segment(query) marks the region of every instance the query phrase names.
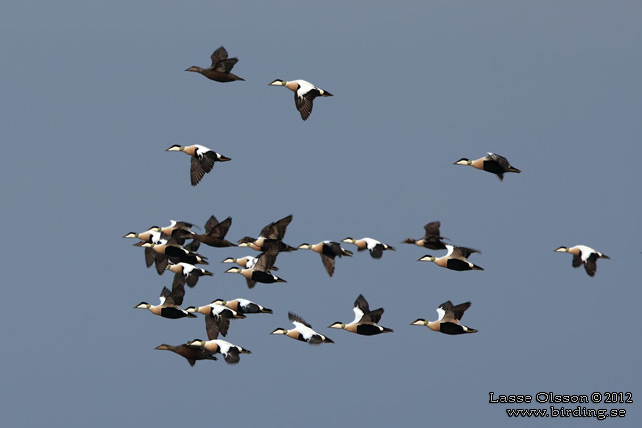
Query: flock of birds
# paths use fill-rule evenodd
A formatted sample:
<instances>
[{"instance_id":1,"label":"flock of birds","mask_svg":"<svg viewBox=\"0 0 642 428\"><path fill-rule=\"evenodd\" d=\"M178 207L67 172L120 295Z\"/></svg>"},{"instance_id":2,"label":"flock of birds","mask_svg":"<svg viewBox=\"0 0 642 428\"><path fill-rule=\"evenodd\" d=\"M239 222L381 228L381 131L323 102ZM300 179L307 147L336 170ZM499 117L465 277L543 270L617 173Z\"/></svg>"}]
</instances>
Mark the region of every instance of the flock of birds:
<instances>
[{"instance_id":1,"label":"flock of birds","mask_svg":"<svg viewBox=\"0 0 642 428\"><path fill-rule=\"evenodd\" d=\"M170 270L174 275L171 289L162 287L159 306L141 302L135 308L146 309L158 316L171 319L194 318L199 314L204 315L207 340L197 339L175 346L161 343L156 349L172 351L185 358L193 366L197 360L216 360L216 354L221 354L227 363L234 364L240 362L240 354L250 354L250 350L218 338L227 336L231 320L245 318L247 314L272 314L272 310L242 297L231 300L217 299L203 306L181 309L185 293L185 286L194 287L202 276L212 276L213 273L196 265L208 265L207 258L197 252L201 244L216 248L247 247L260 252L256 257L226 258L221 262L237 264L224 272L241 274L250 290L258 283L270 284L287 281L271 272L278 271L275 263L279 253L307 249L319 253L324 267L330 277L334 275L336 258L352 257L353 252L342 247L341 243L328 240L313 244L304 243L295 248L283 241L288 226L294 217L290 215L262 227L257 238L246 236L234 243L225 239L232 223L231 216L220 222L213 215L205 222L203 235L194 232L195 225L187 222L172 220L168 227L153 226L142 232L130 232L123 237L139 239L134 245L144 248L145 263L148 268L154 266L159 276ZM408 238L401 242L433 250L446 250L446 254L440 257L425 255L417 260L431 262L443 268L457 271L480 270L484 269L466 259L480 250L445 243L440 233L440 221L432 221L424 226L424 236L419 239ZM393 332L392 329L379 325L384 309L370 310L367 300L360 294L354 302L353 310L355 317L351 323L336 322L327 327L367 336ZM438 320L417 319L410 325L425 326L434 331L450 335L476 333L477 330L461 324L461 320L471 301L455 305L447 300L437 308ZM182 151L191 157L190 178L192 186L196 186L213 168L216 162L228 162L230 158L201 145L182 146L174 144L165 151ZM307 120L312 112L313 100L319 96L332 96L332 94L304 80L288 81L277 79L269 85L286 87L294 92L295 105L303 120ZM216 82L230 82L244 79L230 72L239 59L229 57L224 47L220 47L211 55L212 63L209 68L193 66L185 70L199 73ZM282 335L311 344L334 343L330 338L314 330L310 324L297 314L289 311L288 315L295 328L276 328L271 334ZM474 160L463 158L453 163L493 173L502 181L505 173L521 173L506 158L489 152L485 157ZM578 245L573 247L558 247L555 252L567 252L573 255L572 267L584 266L588 276L595 276L597 259L609 257L587 246ZM372 258L381 259L385 251L395 251L394 247L369 237L358 239L348 237L340 241L356 246L357 251L368 251Z\"/></svg>"}]
</instances>

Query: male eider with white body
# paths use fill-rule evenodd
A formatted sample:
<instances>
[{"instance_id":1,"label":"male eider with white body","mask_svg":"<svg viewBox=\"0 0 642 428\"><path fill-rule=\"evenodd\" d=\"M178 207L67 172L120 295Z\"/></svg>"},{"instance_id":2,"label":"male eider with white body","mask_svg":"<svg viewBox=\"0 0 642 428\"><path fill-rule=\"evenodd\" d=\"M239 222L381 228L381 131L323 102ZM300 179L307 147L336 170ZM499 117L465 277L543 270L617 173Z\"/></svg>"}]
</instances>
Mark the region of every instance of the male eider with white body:
<instances>
[{"instance_id":1,"label":"male eider with white body","mask_svg":"<svg viewBox=\"0 0 642 428\"><path fill-rule=\"evenodd\" d=\"M180 309L179 307L182 303L184 295L184 289L180 287L171 291L165 287L162 290L160 297L160 304L155 306L143 301L133 308L146 309L153 313L164 318L177 319L188 317L189 318L195 318L195 316L186 310Z\"/></svg>"},{"instance_id":2,"label":"male eider with white body","mask_svg":"<svg viewBox=\"0 0 642 428\"><path fill-rule=\"evenodd\" d=\"M279 251L273 250L261 253L258 257L256 264L251 268L232 267L226 270L225 273L237 273L245 277L248 288L253 288L257 282L269 284L279 282L288 282L270 272L274 264Z\"/></svg>"},{"instance_id":3,"label":"male eider with white body","mask_svg":"<svg viewBox=\"0 0 642 428\"><path fill-rule=\"evenodd\" d=\"M241 353L247 354L251 354L251 351L223 340L217 339L211 339L207 341L197 339L186 343L190 346L201 346L205 349L213 354L219 353L223 355L225 361L229 364L235 364L239 362Z\"/></svg>"},{"instance_id":4,"label":"male eider with white body","mask_svg":"<svg viewBox=\"0 0 642 428\"><path fill-rule=\"evenodd\" d=\"M474 160L470 160L464 157L453 164L458 165L468 165L478 169L492 173L498 176L499 180L503 180L503 175L508 172L515 173L522 173L519 169L512 167L506 158L500 155L494 154L489 152L488 156Z\"/></svg>"},{"instance_id":5,"label":"male eider with white body","mask_svg":"<svg viewBox=\"0 0 642 428\"><path fill-rule=\"evenodd\" d=\"M412 325L425 326L434 331L450 335L455 335L478 332L479 331L460 324L460 321L465 311L471 306L471 302L467 302L454 306L451 301L447 301L439 306L437 310L439 317L439 319L435 321L427 321L423 319L418 319L410 324Z\"/></svg>"},{"instance_id":6,"label":"male eider with white body","mask_svg":"<svg viewBox=\"0 0 642 428\"><path fill-rule=\"evenodd\" d=\"M188 263L181 262L176 264L167 264L166 269L175 273L174 279L172 284L173 288L187 284L189 287L193 287L197 284L198 280L201 276L213 276L213 273Z\"/></svg>"},{"instance_id":7,"label":"male eider with white body","mask_svg":"<svg viewBox=\"0 0 642 428\"><path fill-rule=\"evenodd\" d=\"M221 305L215 305L211 303L208 305L199 307L191 306L185 309L188 313L200 313L205 315L205 320L206 330L209 339L217 339L219 334L226 336L229 329L229 319L244 319L246 317L233 310Z\"/></svg>"},{"instance_id":8,"label":"male eider with white body","mask_svg":"<svg viewBox=\"0 0 642 428\"><path fill-rule=\"evenodd\" d=\"M312 111L314 98L318 96L328 97L334 95L304 80L284 81L286 80L276 79L268 85L277 86L284 86L294 92L295 105L304 121L308 119Z\"/></svg>"},{"instance_id":9,"label":"male eider with white body","mask_svg":"<svg viewBox=\"0 0 642 428\"><path fill-rule=\"evenodd\" d=\"M565 247L563 246L556 249L555 252L565 252L573 255L572 264L573 267L577 268L583 264L588 275L592 277L596 274L596 262L598 258L611 259L606 255L601 253L589 247L582 245L577 245L573 247Z\"/></svg>"},{"instance_id":10,"label":"male eider with white body","mask_svg":"<svg viewBox=\"0 0 642 428\"><path fill-rule=\"evenodd\" d=\"M168 151L181 151L191 156L190 177L192 187L195 186L201 181L205 174L210 172L213 169L215 162L224 162L229 161L232 159L201 145L182 146L180 145L174 145L165 150Z\"/></svg>"},{"instance_id":11,"label":"male eider with white body","mask_svg":"<svg viewBox=\"0 0 642 428\"><path fill-rule=\"evenodd\" d=\"M273 313L272 309L266 308L256 303L246 299L240 298L235 298L237 299L227 301L222 299L213 300L212 305L220 305L225 306L230 309L237 312L239 314L264 313L272 314Z\"/></svg>"},{"instance_id":12,"label":"male eider with white body","mask_svg":"<svg viewBox=\"0 0 642 428\"><path fill-rule=\"evenodd\" d=\"M269 334L281 335L285 335L296 340L303 341L313 345L317 345L323 343L334 343L331 339L313 330L310 324L309 324L296 314L289 312L288 315L289 319L295 326L295 328L289 330L281 328L278 328Z\"/></svg>"},{"instance_id":13,"label":"male eider with white body","mask_svg":"<svg viewBox=\"0 0 642 428\"><path fill-rule=\"evenodd\" d=\"M433 262L441 267L457 271L480 270L484 270L483 268L472 263L466 260L470 255L479 251L474 249L463 247L458 247L450 245L445 245L448 251L446 255L439 258L430 255L426 255L417 260L420 261L424 261Z\"/></svg>"},{"instance_id":14,"label":"male eider with white body","mask_svg":"<svg viewBox=\"0 0 642 428\"><path fill-rule=\"evenodd\" d=\"M353 310L355 314L355 317L354 321L348 324L336 322L329 326L329 328L343 329L347 331L361 335L376 335L382 333L393 332L393 330L376 324L379 322L384 310L383 308L379 308L370 312L368 301L361 295L359 295L354 304Z\"/></svg>"},{"instance_id":15,"label":"male eider with white body","mask_svg":"<svg viewBox=\"0 0 642 428\"><path fill-rule=\"evenodd\" d=\"M378 259L382 257L384 251L388 250L395 251L395 248L372 238L365 237L357 240L350 237L344 238L341 242L350 243L357 246L357 251L363 251L368 250L372 258Z\"/></svg>"}]
</instances>

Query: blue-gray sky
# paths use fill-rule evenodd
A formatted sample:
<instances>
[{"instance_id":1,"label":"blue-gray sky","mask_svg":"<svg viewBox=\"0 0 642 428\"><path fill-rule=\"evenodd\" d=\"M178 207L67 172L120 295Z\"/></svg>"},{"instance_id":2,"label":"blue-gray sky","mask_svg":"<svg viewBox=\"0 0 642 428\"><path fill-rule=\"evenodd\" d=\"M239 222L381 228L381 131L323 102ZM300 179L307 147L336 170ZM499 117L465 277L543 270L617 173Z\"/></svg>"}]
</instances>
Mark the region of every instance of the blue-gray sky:
<instances>
[{"instance_id":1,"label":"blue-gray sky","mask_svg":"<svg viewBox=\"0 0 642 428\"><path fill-rule=\"evenodd\" d=\"M631 390L635 404L590 406L627 409L627 417L610 424L629 427L640 422L640 205L642 112L642 4L632 1L448 2L325 2L313 5L293 2L3 2L0 22L2 155L0 159L5 233L2 254L4 277L2 384L3 420L14 426L81 426L130 426L137 422L165 426L187 423L264 423L268 426L435 425L541 426L542 420L508 420L504 405L488 403L488 394L584 393ZM144 268L142 251L120 236L177 218L201 224L211 215L234 217L229 239L256 234L266 223L294 213L285 241L292 245L368 235L398 247L377 261L362 253L337 261L335 277L328 278L316 253L281 254L276 262L288 283L247 289L241 277L223 274L222 258L252 254L252 250L202 248L216 274L186 292L185 305L202 305L216 298L246 297L274 309L276 313L233 322L227 339L253 351L236 366L206 361L192 368L177 355L153 350L160 343L177 344L206 335L202 320L166 320L131 308L143 299L152 303L172 278ZM470 260L486 269L482 272L453 272L415 260L430 251L398 243L406 237L421 237L425 222L440 219L443 234L455 243L483 250ZM473 303L462 321L480 333L451 337L407 325L416 318L436 319L435 307L447 300ZM325 328L334 321L352 321L352 303L361 292L373 307L385 307L381 323L396 332L369 338ZM234 159L218 166L195 189L189 185L189 157L162 151L172 144L203 144ZM267 86L275 78L308 80L336 95L316 100L310 120L302 122L287 89ZM192 65L208 65L211 52L223 44L239 61L233 71L247 81L220 84L183 70ZM278 326L288 328L287 311L296 312L337 343L316 347L267 334ZM477 158L489 151L502 154L524 172L499 182L493 175L451 164L462 157ZM571 267L571 256L552 252L558 245L588 244L613 258L599 261L595 279ZM564 426L594 426L599 421L567 418Z\"/></svg>"}]
</instances>

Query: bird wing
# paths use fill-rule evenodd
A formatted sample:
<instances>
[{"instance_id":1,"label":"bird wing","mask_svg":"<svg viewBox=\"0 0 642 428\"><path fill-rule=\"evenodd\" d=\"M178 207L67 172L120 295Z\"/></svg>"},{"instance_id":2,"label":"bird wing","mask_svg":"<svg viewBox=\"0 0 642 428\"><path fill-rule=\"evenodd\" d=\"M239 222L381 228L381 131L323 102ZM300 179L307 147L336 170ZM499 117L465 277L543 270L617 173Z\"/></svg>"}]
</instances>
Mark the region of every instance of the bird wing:
<instances>
[{"instance_id":1,"label":"bird wing","mask_svg":"<svg viewBox=\"0 0 642 428\"><path fill-rule=\"evenodd\" d=\"M465 259L471 255L473 253L479 253L480 251L478 250L465 247L454 247L453 250L451 258L461 258Z\"/></svg>"},{"instance_id":2,"label":"bird wing","mask_svg":"<svg viewBox=\"0 0 642 428\"><path fill-rule=\"evenodd\" d=\"M471 302L466 302L452 307L449 311L451 313L455 320L461 320L463 316L465 311L471 306Z\"/></svg>"},{"instance_id":3,"label":"bird wing","mask_svg":"<svg viewBox=\"0 0 642 428\"><path fill-rule=\"evenodd\" d=\"M323 247L322 252L332 257L337 256L341 257L342 256L347 254L346 250L344 250L338 242L332 241L324 241L323 243Z\"/></svg>"},{"instance_id":4,"label":"bird wing","mask_svg":"<svg viewBox=\"0 0 642 428\"><path fill-rule=\"evenodd\" d=\"M237 58L228 58L228 53L225 48L222 46L215 51L214 51L211 57L212 62L211 67L214 71L225 73L229 73L232 69L234 65L238 62Z\"/></svg>"},{"instance_id":5,"label":"bird wing","mask_svg":"<svg viewBox=\"0 0 642 428\"><path fill-rule=\"evenodd\" d=\"M238 59L236 58L229 58L231 59L227 59L219 61L213 68L216 71L224 73L230 73L234 66L238 61Z\"/></svg>"},{"instance_id":6,"label":"bird wing","mask_svg":"<svg viewBox=\"0 0 642 428\"><path fill-rule=\"evenodd\" d=\"M429 223L424 226L425 232L424 238L425 242L424 246L428 248L439 250L440 249L446 249L445 244L441 240L447 238L440 236L440 221L435 221Z\"/></svg>"},{"instance_id":7,"label":"bird wing","mask_svg":"<svg viewBox=\"0 0 642 428\"><path fill-rule=\"evenodd\" d=\"M590 255L584 264L585 269L588 275L592 277L595 275L596 271L596 262L599 257L597 253L591 253Z\"/></svg>"},{"instance_id":8,"label":"bird wing","mask_svg":"<svg viewBox=\"0 0 642 428\"><path fill-rule=\"evenodd\" d=\"M335 256L333 255L327 255L323 253L320 253L321 258L324 266L326 270L330 277L332 277L335 269Z\"/></svg>"},{"instance_id":9,"label":"bird wing","mask_svg":"<svg viewBox=\"0 0 642 428\"><path fill-rule=\"evenodd\" d=\"M305 339L306 339L309 344L316 345L323 343L324 340L322 335L319 334L310 329L312 333L305 332L301 332L304 338Z\"/></svg>"},{"instance_id":10,"label":"bird wing","mask_svg":"<svg viewBox=\"0 0 642 428\"><path fill-rule=\"evenodd\" d=\"M356 323L359 322L363 319L364 315L364 313L362 309L358 306L356 302L355 301L355 306L353 307L353 311L355 315L355 317L352 323Z\"/></svg>"},{"instance_id":11,"label":"bird wing","mask_svg":"<svg viewBox=\"0 0 642 428\"><path fill-rule=\"evenodd\" d=\"M196 152L200 155L198 157L201 162L205 172L209 173L212 169L214 167L214 163L217 161L218 157L216 152L209 150L202 153Z\"/></svg>"},{"instance_id":12,"label":"bird wing","mask_svg":"<svg viewBox=\"0 0 642 428\"><path fill-rule=\"evenodd\" d=\"M486 159L494 161L498 163L504 170L508 171L510 166L508 160L504 157L500 155L491 153L488 153L488 155Z\"/></svg>"},{"instance_id":13,"label":"bird wing","mask_svg":"<svg viewBox=\"0 0 642 428\"><path fill-rule=\"evenodd\" d=\"M354 303L354 310L356 315L357 311L358 310L359 310L363 316L364 315L370 313L369 305L367 301L364 297L364 296L360 294L357 298Z\"/></svg>"},{"instance_id":14,"label":"bird wing","mask_svg":"<svg viewBox=\"0 0 642 428\"><path fill-rule=\"evenodd\" d=\"M313 99L320 95L320 93L317 89L313 89L302 95L301 96L297 90L294 95L295 103L296 107L299 111L303 120L307 120L311 113L313 108Z\"/></svg>"},{"instance_id":15,"label":"bird wing","mask_svg":"<svg viewBox=\"0 0 642 428\"><path fill-rule=\"evenodd\" d=\"M258 271L269 272L274 264L279 251L271 250L262 253L257 257L257 261L253 269Z\"/></svg>"},{"instance_id":16,"label":"bird wing","mask_svg":"<svg viewBox=\"0 0 642 428\"><path fill-rule=\"evenodd\" d=\"M195 226L191 223L189 223L184 221L180 221L170 220L170 227L172 227L175 229L182 229L186 230L190 229Z\"/></svg>"},{"instance_id":17,"label":"bird wing","mask_svg":"<svg viewBox=\"0 0 642 428\"><path fill-rule=\"evenodd\" d=\"M155 256L154 254L154 259L156 270L159 275L161 275L165 272L166 268L166 267L169 263L169 258L165 255L157 253L154 250Z\"/></svg>"},{"instance_id":18,"label":"bird wing","mask_svg":"<svg viewBox=\"0 0 642 428\"><path fill-rule=\"evenodd\" d=\"M381 258L383 254L384 248L383 244L379 243L369 250L372 257L377 259Z\"/></svg>"},{"instance_id":19,"label":"bird wing","mask_svg":"<svg viewBox=\"0 0 642 428\"><path fill-rule=\"evenodd\" d=\"M196 252L200 246L200 241L196 240L194 240L188 244L183 246L185 249L192 253L196 253Z\"/></svg>"},{"instance_id":20,"label":"bird wing","mask_svg":"<svg viewBox=\"0 0 642 428\"><path fill-rule=\"evenodd\" d=\"M182 284L173 284L172 287L172 293L173 299L176 305L178 306L182 305L184 296L185 294L184 285Z\"/></svg>"},{"instance_id":21,"label":"bird wing","mask_svg":"<svg viewBox=\"0 0 642 428\"><path fill-rule=\"evenodd\" d=\"M219 332L222 336L226 336L229 328L229 318L217 314L213 316L211 313L205 316L206 330L209 340L213 340L218 338Z\"/></svg>"},{"instance_id":22,"label":"bird wing","mask_svg":"<svg viewBox=\"0 0 642 428\"><path fill-rule=\"evenodd\" d=\"M149 268L154 264L156 253L152 248L146 247L145 246L144 251L146 267Z\"/></svg>"},{"instance_id":23,"label":"bird wing","mask_svg":"<svg viewBox=\"0 0 642 428\"><path fill-rule=\"evenodd\" d=\"M283 239L287 229L287 227L293 219L293 215L289 215L275 222L270 223L261 230L260 235L265 238L272 239Z\"/></svg>"},{"instance_id":24,"label":"bird wing","mask_svg":"<svg viewBox=\"0 0 642 428\"><path fill-rule=\"evenodd\" d=\"M298 323L299 324L308 328L311 329L311 325L301 318L301 317L294 313L290 312L288 312L288 316L289 320L295 324L296 327Z\"/></svg>"},{"instance_id":25,"label":"bird wing","mask_svg":"<svg viewBox=\"0 0 642 428\"><path fill-rule=\"evenodd\" d=\"M458 323L458 319L455 315L454 309L455 309L451 301L447 301L440 305L437 311L440 316L439 321L446 322ZM458 307L460 306L462 305L458 305Z\"/></svg>"},{"instance_id":26,"label":"bird wing","mask_svg":"<svg viewBox=\"0 0 642 428\"><path fill-rule=\"evenodd\" d=\"M185 285L185 277L186 276L179 272L174 274L174 281L172 281L172 289L173 289L177 287L181 287Z\"/></svg>"},{"instance_id":27,"label":"bird wing","mask_svg":"<svg viewBox=\"0 0 642 428\"><path fill-rule=\"evenodd\" d=\"M384 308L379 308L377 309L372 311L368 314L363 317L362 319L362 323L367 323L365 322L377 324L380 320L384 312Z\"/></svg>"},{"instance_id":28,"label":"bird wing","mask_svg":"<svg viewBox=\"0 0 642 428\"><path fill-rule=\"evenodd\" d=\"M246 278L247 287L250 289L254 287L256 285L256 281L252 280L253 279Z\"/></svg>"},{"instance_id":29,"label":"bird wing","mask_svg":"<svg viewBox=\"0 0 642 428\"><path fill-rule=\"evenodd\" d=\"M224 357L224 360L229 364L235 364L239 362L240 360L239 350L235 347L230 345L226 351L226 352L221 351Z\"/></svg>"},{"instance_id":30,"label":"bird wing","mask_svg":"<svg viewBox=\"0 0 642 428\"><path fill-rule=\"evenodd\" d=\"M440 237L440 222L438 221L432 221L434 222L430 222L424 226L425 232L425 237L429 237L433 236Z\"/></svg>"},{"instance_id":31,"label":"bird wing","mask_svg":"<svg viewBox=\"0 0 642 428\"><path fill-rule=\"evenodd\" d=\"M199 276L194 269L187 275L186 280L187 285L192 288L193 287L197 284L199 277Z\"/></svg>"},{"instance_id":32,"label":"bird wing","mask_svg":"<svg viewBox=\"0 0 642 428\"><path fill-rule=\"evenodd\" d=\"M221 46L212 53L211 58L212 62L211 67L214 68L218 62L224 60L228 58L228 53L225 48Z\"/></svg>"},{"instance_id":33,"label":"bird wing","mask_svg":"<svg viewBox=\"0 0 642 428\"><path fill-rule=\"evenodd\" d=\"M209 219L207 221L204 226L206 234L210 234L209 233L213 227L214 227L219 223L215 216L213 215L211 215Z\"/></svg>"},{"instance_id":34,"label":"bird wing","mask_svg":"<svg viewBox=\"0 0 642 428\"><path fill-rule=\"evenodd\" d=\"M207 235L213 238L218 238L223 239L228 232L231 225L232 221L231 217L229 217L224 220L216 225L212 226Z\"/></svg>"},{"instance_id":35,"label":"bird wing","mask_svg":"<svg viewBox=\"0 0 642 428\"><path fill-rule=\"evenodd\" d=\"M204 169L203 162L196 157L191 157L190 177L192 186L196 186L202 179L207 171Z\"/></svg>"},{"instance_id":36,"label":"bird wing","mask_svg":"<svg viewBox=\"0 0 642 428\"><path fill-rule=\"evenodd\" d=\"M175 302L174 297L172 293L167 287L163 287L163 288L160 295L161 306L163 307L167 307L178 306Z\"/></svg>"},{"instance_id":37,"label":"bird wing","mask_svg":"<svg viewBox=\"0 0 642 428\"><path fill-rule=\"evenodd\" d=\"M576 268L582 265L583 264L582 257L582 252L580 251L581 252L577 255L573 255L572 264L572 266Z\"/></svg>"}]
</instances>

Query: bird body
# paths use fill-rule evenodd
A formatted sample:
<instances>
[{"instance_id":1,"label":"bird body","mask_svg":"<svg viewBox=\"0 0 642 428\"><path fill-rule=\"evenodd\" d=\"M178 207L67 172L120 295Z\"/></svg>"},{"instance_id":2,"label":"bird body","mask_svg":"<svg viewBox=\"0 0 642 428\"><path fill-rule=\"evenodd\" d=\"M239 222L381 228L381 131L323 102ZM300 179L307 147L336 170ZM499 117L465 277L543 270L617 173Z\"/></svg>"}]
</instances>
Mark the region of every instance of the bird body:
<instances>
[{"instance_id":1,"label":"bird body","mask_svg":"<svg viewBox=\"0 0 642 428\"><path fill-rule=\"evenodd\" d=\"M173 283L173 287L182 286L186 284L190 287L194 287L197 283L199 278L202 276L213 276L213 273L188 263L181 262L176 264L168 264L166 269L175 273Z\"/></svg>"},{"instance_id":2,"label":"bird body","mask_svg":"<svg viewBox=\"0 0 642 428\"><path fill-rule=\"evenodd\" d=\"M309 249L320 254L324 267L331 278L333 276L335 268L335 257L352 256L352 252L341 247L341 245L337 242L327 240L314 244L302 243L297 249Z\"/></svg>"},{"instance_id":3,"label":"bird body","mask_svg":"<svg viewBox=\"0 0 642 428\"><path fill-rule=\"evenodd\" d=\"M146 231L139 233L134 232L130 232L122 237L125 238L137 238L145 242L153 242L158 243L163 237L161 231L161 227L153 226Z\"/></svg>"},{"instance_id":4,"label":"bird body","mask_svg":"<svg viewBox=\"0 0 642 428\"><path fill-rule=\"evenodd\" d=\"M244 278L245 276L248 288L253 288L257 282L269 284L279 282L287 282L287 281L275 275L268 272L252 269L245 269L237 267L233 267L226 270L225 273L236 273L241 274Z\"/></svg>"},{"instance_id":5,"label":"bird body","mask_svg":"<svg viewBox=\"0 0 642 428\"><path fill-rule=\"evenodd\" d=\"M226 270L225 273L236 273L240 274L246 278L248 288L253 288L256 282L267 283L267 284L279 282L288 282L283 279L278 277L270 272L279 252L273 250L261 253L258 257L256 264L251 268L247 268L233 267Z\"/></svg>"},{"instance_id":6,"label":"bird body","mask_svg":"<svg viewBox=\"0 0 642 428\"><path fill-rule=\"evenodd\" d=\"M479 251L474 249L463 247L458 247L450 245L445 245L448 251L446 255L439 258L430 255L426 255L417 260L420 261L431 261L441 267L457 271L480 270L484 270L483 268L467 261L467 259L471 254Z\"/></svg>"},{"instance_id":7,"label":"bird body","mask_svg":"<svg viewBox=\"0 0 642 428\"><path fill-rule=\"evenodd\" d=\"M295 328L290 330L279 328L275 329L271 334L280 335L285 335L296 340L303 341L313 345L317 345L323 343L334 343L332 340L321 334L313 330L310 324L309 324L296 314L289 312L288 315L289 319L295 326Z\"/></svg>"},{"instance_id":8,"label":"bird body","mask_svg":"<svg viewBox=\"0 0 642 428\"><path fill-rule=\"evenodd\" d=\"M224 83L238 80L242 81L246 80L232 73L231 70L238 61L238 58L228 58L228 53L225 48L222 46L212 53L211 58L212 62L210 67L206 68L202 68L198 66L192 66L185 70L186 71L196 72L201 74L211 80Z\"/></svg>"},{"instance_id":9,"label":"bird body","mask_svg":"<svg viewBox=\"0 0 642 428\"><path fill-rule=\"evenodd\" d=\"M229 257L223 260L222 263L235 263L244 268L251 269L257 264L258 258L251 256L246 256L242 258L233 258ZM278 270L277 268L273 267L272 270Z\"/></svg>"},{"instance_id":10,"label":"bird body","mask_svg":"<svg viewBox=\"0 0 642 428\"><path fill-rule=\"evenodd\" d=\"M357 240L349 237L342 240L342 242L350 243L356 245L358 251L363 251L368 250L372 258L378 259L382 257L383 251L390 250L395 251L395 248L372 238L367 237Z\"/></svg>"},{"instance_id":11,"label":"bird body","mask_svg":"<svg viewBox=\"0 0 642 428\"><path fill-rule=\"evenodd\" d=\"M379 322L384 310L383 308L379 308L370 312L368 301L361 295L359 295L354 304L353 310L355 314L355 318L354 321L348 324L339 322L336 322L329 326L329 328L343 329L350 332L362 335L376 335L382 333L393 332L393 330L376 324Z\"/></svg>"},{"instance_id":12,"label":"bird body","mask_svg":"<svg viewBox=\"0 0 642 428\"><path fill-rule=\"evenodd\" d=\"M244 318L246 317L233 310L223 306L210 303L209 305L198 307L191 306L185 309L188 313L200 313L205 315L205 322L207 335L210 340L218 338L219 332L222 336L226 336L229 329L229 319Z\"/></svg>"},{"instance_id":13,"label":"bird body","mask_svg":"<svg viewBox=\"0 0 642 428\"><path fill-rule=\"evenodd\" d=\"M439 319L435 321L427 321L423 319L418 319L410 325L423 325L434 331L450 335L454 335L479 332L476 330L460 324L460 321L465 311L471 306L471 302L466 302L453 307L451 300L440 305L437 310L439 317Z\"/></svg>"},{"instance_id":14,"label":"bird body","mask_svg":"<svg viewBox=\"0 0 642 428\"><path fill-rule=\"evenodd\" d=\"M176 346L166 344L162 344L154 349L161 350L168 350L173 352L187 359L188 363L193 367L197 360L217 360L213 353L202 346L183 344Z\"/></svg>"},{"instance_id":15,"label":"bird body","mask_svg":"<svg viewBox=\"0 0 642 428\"><path fill-rule=\"evenodd\" d=\"M279 252L287 252L296 250L297 249L282 242L288 226L291 222L293 218L292 214L281 219L271 223L262 228L257 239L247 236L238 241L238 247L249 247L258 251L268 252L272 250Z\"/></svg>"},{"instance_id":16,"label":"bird body","mask_svg":"<svg viewBox=\"0 0 642 428\"><path fill-rule=\"evenodd\" d=\"M219 223L216 218L212 215L205 224L205 229L206 233L202 234L192 234L187 237L212 247L221 248L235 246L235 244L224 239L230 228L232 221L231 216Z\"/></svg>"},{"instance_id":17,"label":"bird body","mask_svg":"<svg viewBox=\"0 0 642 428\"><path fill-rule=\"evenodd\" d=\"M161 244L145 243L141 246L152 249L158 253L167 256L172 263L187 263L192 265L199 264L208 264L206 258L196 253L190 251L179 245L173 244Z\"/></svg>"},{"instance_id":18,"label":"bird body","mask_svg":"<svg viewBox=\"0 0 642 428\"><path fill-rule=\"evenodd\" d=\"M258 304L249 300L241 298L237 298L229 301L218 299L212 302L213 305L222 305L240 314L253 313L273 313L273 311Z\"/></svg>"},{"instance_id":19,"label":"bird body","mask_svg":"<svg viewBox=\"0 0 642 428\"><path fill-rule=\"evenodd\" d=\"M439 250L446 249L446 244L441 241L446 238L440 236L440 221L434 221L430 222L424 226L425 232L424 237L418 240L410 238L405 239L402 243L413 244L418 246L427 248L435 250Z\"/></svg>"},{"instance_id":20,"label":"bird body","mask_svg":"<svg viewBox=\"0 0 642 428\"><path fill-rule=\"evenodd\" d=\"M192 233L191 228L195 226L190 223L183 221L170 220L170 225L165 227L161 227L160 230L162 233L176 238L175 236L176 232L181 231L188 234Z\"/></svg>"},{"instance_id":21,"label":"bird body","mask_svg":"<svg viewBox=\"0 0 642 428\"><path fill-rule=\"evenodd\" d=\"M229 364L235 364L239 362L241 353L247 354L251 354L251 351L223 340L215 339L206 341L198 339L188 342L188 345L193 346L201 346L205 349L213 354L219 353L223 355L225 361Z\"/></svg>"},{"instance_id":22,"label":"bird body","mask_svg":"<svg viewBox=\"0 0 642 428\"><path fill-rule=\"evenodd\" d=\"M184 289L180 288L171 291L165 287L162 290L160 297L160 304L155 306L143 301L133 308L143 309L147 309L154 314L164 318L175 319L186 318L184 317L194 318L195 316L186 310L181 309L178 307L182 304L184 293Z\"/></svg>"},{"instance_id":23,"label":"bird body","mask_svg":"<svg viewBox=\"0 0 642 428\"><path fill-rule=\"evenodd\" d=\"M497 175L500 180L503 180L503 175L508 172L515 173L521 173L519 169L512 167L506 158L500 155L494 154L489 152L488 156L474 160L470 160L464 157L453 164L458 165L468 165L478 169L486 171Z\"/></svg>"},{"instance_id":24,"label":"bird body","mask_svg":"<svg viewBox=\"0 0 642 428\"><path fill-rule=\"evenodd\" d=\"M191 156L190 177L191 185L196 186L201 181L205 174L210 172L213 169L215 162L224 162L229 161L232 159L201 145L182 146L180 145L174 145L166 149L166 151L181 151Z\"/></svg>"},{"instance_id":25,"label":"bird body","mask_svg":"<svg viewBox=\"0 0 642 428\"><path fill-rule=\"evenodd\" d=\"M598 258L610 259L610 257L584 245L577 245L573 247L560 247L554 251L557 252L566 252L573 255L572 266L576 268L582 265L584 265L587 274L592 277L596 274L596 262Z\"/></svg>"},{"instance_id":26,"label":"bird body","mask_svg":"<svg viewBox=\"0 0 642 428\"><path fill-rule=\"evenodd\" d=\"M334 95L304 80L298 80L288 81L277 79L272 82L268 85L277 86L284 86L294 92L295 105L301 116L304 121L308 119L312 111L314 98L318 96L328 97Z\"/></svg>"}]
</instances>

